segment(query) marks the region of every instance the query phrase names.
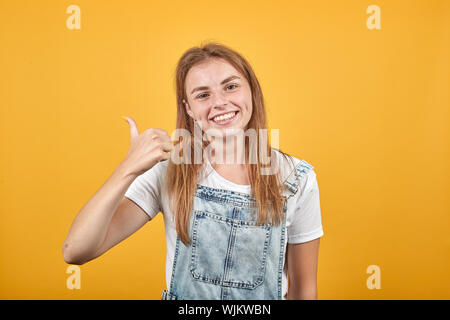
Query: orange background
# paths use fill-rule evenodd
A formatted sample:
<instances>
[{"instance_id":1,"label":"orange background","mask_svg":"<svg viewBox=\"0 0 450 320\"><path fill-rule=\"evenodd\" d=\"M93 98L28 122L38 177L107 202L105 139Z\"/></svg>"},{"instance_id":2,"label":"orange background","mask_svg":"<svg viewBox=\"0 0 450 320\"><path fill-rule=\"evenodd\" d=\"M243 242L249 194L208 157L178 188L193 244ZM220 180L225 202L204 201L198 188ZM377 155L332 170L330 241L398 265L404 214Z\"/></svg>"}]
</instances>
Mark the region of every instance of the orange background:
<instances>
[{"instance_id":1,"label":"orange background","mask_svg":"<svg viewBox=\"0 0 450 320\"><path fill-rule=\"evenodd\" d=\"M318 279L318 299L450 299L449 121L450 1L247 1L239 2L183 1L1 1L0 6L0 104L1 108L0 253L0 299L159 299L165 284L165 245L164 226L161 214L136 233L97 259L81 266L81 290L66 288L67 265L63 260L61 248L73 219L81 208L106 180L128 152L129 130L121 115L135 118L140 131L152 127L174 131L176 113L173 77L177 61L185 50L206 40L214 40L230 46L247 58L255 70L263 89L271 128L280 128L280 149L314 165L319 183L324 234L321 240ZM81 8L81 30L68 30L66 8L73 3ZM369 30L366 25L368 5L377 4L381 10L381 30ZM381 289L368 290L366 267L377 264L381 271Z\"/></svg>"}]
</instances>

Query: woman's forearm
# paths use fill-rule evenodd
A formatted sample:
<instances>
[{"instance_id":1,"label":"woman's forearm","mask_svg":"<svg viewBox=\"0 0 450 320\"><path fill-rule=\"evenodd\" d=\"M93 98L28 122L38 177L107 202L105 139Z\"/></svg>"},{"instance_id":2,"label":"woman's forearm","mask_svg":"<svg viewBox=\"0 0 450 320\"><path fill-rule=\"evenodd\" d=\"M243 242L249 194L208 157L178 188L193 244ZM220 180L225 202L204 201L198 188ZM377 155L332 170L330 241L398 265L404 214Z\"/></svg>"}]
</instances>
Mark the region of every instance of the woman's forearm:
<instances>
[{"instance_id":1,"label":"woman's forearm","mask_svg":"<svg viewBox=\"0 0 450 320\"><path fill-rule=\"evenodd\" d=\"M113 215L125 193L137 176L136 174L130 172L122 162L108 179L94 195L82 208L74 220L71 226L67 237L63 245L63 255L66 262L72 264L82 264L93 256L104 240L111 220Z\"/></svg>"},{"instance_id":2,"label":"woman's forearm","mask_svg":"<svg viewBox=\"0 0 450 320\"><path fill-rule=\"evenodd\" d=\"M317 300L317 289L316 287L313 287L309 288L298 289L294 288L289 288L287 296L288 301L289 300Z\"/></svg>"}]
</instances>

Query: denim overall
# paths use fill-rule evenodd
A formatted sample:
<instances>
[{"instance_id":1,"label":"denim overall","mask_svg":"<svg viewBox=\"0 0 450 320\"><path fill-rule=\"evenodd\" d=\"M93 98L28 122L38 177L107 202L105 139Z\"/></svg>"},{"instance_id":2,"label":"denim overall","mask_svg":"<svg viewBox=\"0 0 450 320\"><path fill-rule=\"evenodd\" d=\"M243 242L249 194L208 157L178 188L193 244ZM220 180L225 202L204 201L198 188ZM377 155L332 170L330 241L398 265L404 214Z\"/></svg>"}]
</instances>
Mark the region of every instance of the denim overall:
<instances>
[{"instance_id":1,"label":"denim overall","mask_svg":"<svg viewBox=\"0 0 450 320\"><path fill-rule=\"evenodd\" d=\"M170 290L163 290L162 300L250 300L267 300L282 299L282 275L285 256L286 218L278 227L267 224L257 226L256 219L256 201L249 194L197 185L190 221L190 228L189 235L192 242L187 247L177 236L173 267L170 286ZM285 187L283 196L286 200L298 191L299 179L313 166L302 160L292 171L284 182ZM284 201L284 212L286 217L287 201Z\"/></svg>"}]
</instances>

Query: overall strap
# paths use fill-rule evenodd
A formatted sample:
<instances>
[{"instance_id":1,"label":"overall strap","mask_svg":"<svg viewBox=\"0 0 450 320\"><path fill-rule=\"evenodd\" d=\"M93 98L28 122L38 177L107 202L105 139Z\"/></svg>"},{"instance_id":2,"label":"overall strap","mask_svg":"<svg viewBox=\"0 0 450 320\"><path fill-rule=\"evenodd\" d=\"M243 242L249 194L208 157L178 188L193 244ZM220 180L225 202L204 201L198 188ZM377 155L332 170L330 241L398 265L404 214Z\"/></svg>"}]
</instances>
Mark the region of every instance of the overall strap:
<instances>
[{"instance_id":1,"label":"overall strap","mask_svg":"<svg viewBox=\"0 0 450 320\"><path fill-rule=\"evenodd\" d=\"M284 193L285 201L297 192L299 188L300 181L308 172L314 168L311 164L304 160L300 160L300 161L292 171L288 177L284 182L285 188Z\"/></svg>"}]
</instances>

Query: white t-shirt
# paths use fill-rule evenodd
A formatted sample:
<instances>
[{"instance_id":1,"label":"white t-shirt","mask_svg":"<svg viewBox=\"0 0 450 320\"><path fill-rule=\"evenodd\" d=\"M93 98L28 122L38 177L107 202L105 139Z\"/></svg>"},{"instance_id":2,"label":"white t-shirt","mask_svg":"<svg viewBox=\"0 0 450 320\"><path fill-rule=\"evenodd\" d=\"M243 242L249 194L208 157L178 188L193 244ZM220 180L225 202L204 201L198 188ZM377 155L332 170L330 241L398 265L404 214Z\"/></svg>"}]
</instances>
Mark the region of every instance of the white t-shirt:
<instances>
[{"instance_id":1,"label":"white t-shirt","mask_svg":"<svg viewBox=\"0 0 450 320\"><path fill-rule=\"evenodd\" d=\"M168 164L168 160L158 163L150 169L135 179L124 195L134 202L153 219L161 211L164 217L167 253L166 254L166 284L169 289L172 272L177 235L173 215L169 207L168 201L163 189L165 175ZM318 185L314 169L310 168L300 180L299 188L297 192L287 200L286 223L287 236L285 242L295 244L311 241L323 235ZM251 189L250 185L239 185L227 180L215 171L207 161L205 175L199 179L198 184L208 187L224 189L249 194ZM279 152L275 150L281 169L283 182L294 168ZM282 285L283 299L286 299L287 289L286 260L283 268ZM301 160L291 156L296 166Z\"/></svg>"}]
</instances>

